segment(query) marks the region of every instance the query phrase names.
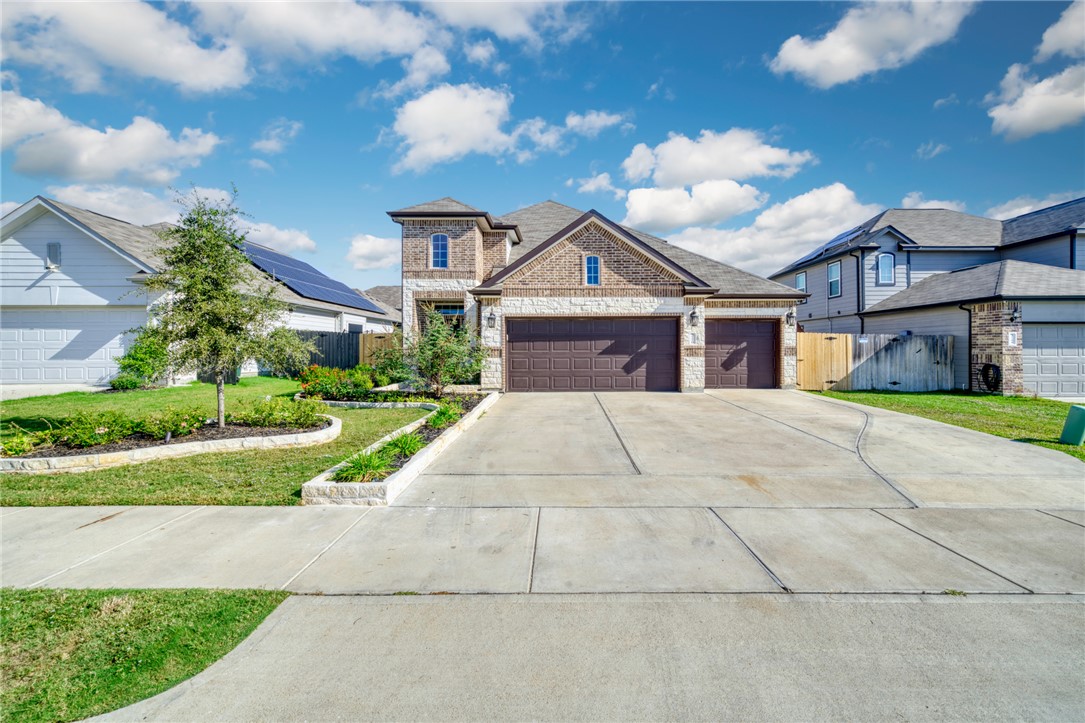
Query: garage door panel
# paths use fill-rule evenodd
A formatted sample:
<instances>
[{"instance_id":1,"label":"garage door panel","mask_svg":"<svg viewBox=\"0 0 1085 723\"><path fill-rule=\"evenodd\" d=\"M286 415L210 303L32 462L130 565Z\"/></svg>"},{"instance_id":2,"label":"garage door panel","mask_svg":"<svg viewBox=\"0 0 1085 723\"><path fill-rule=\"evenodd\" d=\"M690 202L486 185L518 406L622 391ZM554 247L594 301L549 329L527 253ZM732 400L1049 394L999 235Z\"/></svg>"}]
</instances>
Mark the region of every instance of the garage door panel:
<instances>
[{"instance_id":1,"label":"garage door panel","mask_svg":"<svg viewBox=\"0 0 1085 723\"><path fill-rule=\"evenodd\" d=\"M708 319L706 323L705 378L705 388L772 388L776 386L776 337L779 325L773 321Z\"/></svg>"},{"instance_id":2,"label":"garage door panel","mask_svg":"<svg viewBox=\"0 0 1085 723\"><path fill-rule=\"evenodd\" d=\"M508 388L517 391L599 391L674 390L678 389L678 325L676 319L636 319L565 318L548 320L507 320Z\"/></svg>"},{"instance_id":3,"label":"garage door panel","mask_svg":"<svg viewBox=\"0 0 1085 723\"><path fill-rule=\"evenodd\" d=\"M1085 324L1061 324L1025 324L1023 328L1022 359L1023 383L1026 390L1044 396L1085 397Z\"/></svg>"},{"instance_id":4,"label":"garage door panel","mask_svg":"<svg viewBox=\"0 0 1085 723\"><path fill-rule=\"evenodd\" d=\"M35 309L8 307L0 315L0 362L3 366L2 379L7 383L71 382L104 383L116 373L115 358L123 354L125 341L129 330L146 322L146 311L120 308L78 309L55 308Z\"/></svg>"}]
</instances>

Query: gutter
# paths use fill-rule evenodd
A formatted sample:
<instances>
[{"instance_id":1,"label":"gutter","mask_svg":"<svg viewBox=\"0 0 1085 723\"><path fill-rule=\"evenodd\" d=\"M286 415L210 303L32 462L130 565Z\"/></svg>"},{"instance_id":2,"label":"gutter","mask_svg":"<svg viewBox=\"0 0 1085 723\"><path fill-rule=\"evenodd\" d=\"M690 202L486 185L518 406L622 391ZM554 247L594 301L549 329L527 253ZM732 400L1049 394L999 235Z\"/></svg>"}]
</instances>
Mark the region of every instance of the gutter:
<instances>
[{"instance_id":1,"label":"gutter","mask_svg":"<svg viewBox=\"0 0 1085 723\"><path fill-rule=\"evenodd\" d=\"M968 391L973 392L973 379L972 368L973 346L972 321L972 309L961 304L958 308L965 311L968 315L968 357L967 361L968 381Z\"/></svg>"}]
</instances>

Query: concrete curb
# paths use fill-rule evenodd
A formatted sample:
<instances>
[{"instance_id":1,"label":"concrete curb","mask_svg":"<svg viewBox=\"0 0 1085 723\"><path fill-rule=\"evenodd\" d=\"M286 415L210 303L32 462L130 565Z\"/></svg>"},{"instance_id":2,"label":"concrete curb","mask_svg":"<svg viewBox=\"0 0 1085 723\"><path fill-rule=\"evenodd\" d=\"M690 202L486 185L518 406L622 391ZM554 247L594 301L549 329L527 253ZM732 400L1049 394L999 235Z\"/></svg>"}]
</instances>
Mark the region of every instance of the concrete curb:
<instances>
[{"instance_id":1,"label":"concrete curb","mask_svg":"<svg viewBox=\"0 0 1085 723\"><path fill-rule=\"evenodd\" d=\"M350 483L334 482L330 480L331 475L346 464L349 458L302 485L302 505L348 505L377 506L390 504L448 446L476 422L501 397L500 393L493 392L456 423L410 459L404 467L382 481L366 483ZM411 432L424 424L432 416L432 411L424 417L387 435L357 454L365 454L374 451L394 437ZM435 410L437 406L420 403L405 403Z\"/></svg>"},{"instance_id":2,"label":"concrete curb","mask_svg":"<svg viewBox=\"0 0 1085 723\"><path fill-rule=\"evenodd\" d=\"M312 446L332 441L342 433L342 422L337 418L327 415L320 415L332 421L331 425L317 431L292 434L177 443L117 452L57 457L46 457L25 459L13 458L0 458L0 472L9 473L42 474L77 473L162 459L176 458L216 452L241 451L276 448L294 448Z\"/></svg>"}]
</instances>

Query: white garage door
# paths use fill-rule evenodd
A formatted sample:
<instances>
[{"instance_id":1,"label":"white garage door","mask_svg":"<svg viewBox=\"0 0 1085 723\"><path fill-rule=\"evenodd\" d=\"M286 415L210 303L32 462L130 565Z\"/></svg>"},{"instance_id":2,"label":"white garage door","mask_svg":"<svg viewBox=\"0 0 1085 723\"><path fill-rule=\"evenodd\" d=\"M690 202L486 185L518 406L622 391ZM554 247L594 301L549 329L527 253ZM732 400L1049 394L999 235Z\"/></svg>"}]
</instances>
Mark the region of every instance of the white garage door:
<instances>
[{"instance_id":1,"label":"white garage door","mask_svg":"<svg viewBox=\"0 0 1085 723\"><path fill-rule=\"evenodd\" d=\"M1044 397L1085 397L1085 324L1025 324L1023 330L1023 369L1024 385L1027 390Z\"/></svg>"},{"instance_id":2,"label":"white garage door","mask_svg":"<svg viewBox=\"0 0 1085 723\"><path fill-rule=\"evenodd\" d=\"M34 383L80 383L101 384L107 382L116 372L115 357L124 353L123 344L126 331L147 323L146 309L138 307L116 308L9 308L0 311L0 382L7 384Z\"/></svg>"}]
</instances>

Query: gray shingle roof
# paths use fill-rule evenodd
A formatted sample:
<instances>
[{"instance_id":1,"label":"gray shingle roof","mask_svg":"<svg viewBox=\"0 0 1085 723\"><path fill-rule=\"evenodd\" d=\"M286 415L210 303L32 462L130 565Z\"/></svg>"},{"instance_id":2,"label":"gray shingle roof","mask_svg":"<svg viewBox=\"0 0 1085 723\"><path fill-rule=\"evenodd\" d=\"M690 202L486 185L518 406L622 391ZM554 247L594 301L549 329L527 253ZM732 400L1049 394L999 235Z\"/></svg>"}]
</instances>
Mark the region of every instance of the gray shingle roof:
<instances>
[{"instance_id":1,"label":"gray shingle roof","mask_svg":"<svg viewBox=\"0 0 1085 723\"><path fill-rule=\"evenodd\" d=\"M697 254L671 244L664 240L633 228L621 226L627 231L654 250L701 279L712 287L720 289L719 296L753 296L802 297L794 289ZM552 201L547 201L503 215L495 220L519 226L524 242L512 247L510 265L582 216L586 212Z\"/></svg>"},{"instance_id":2,"label":"gray shingle roof","mask_svg":"<svg viewBox=\"0 0 1085 723\"><path fill-rule=\"evenodd\" d=\"M172 224L156 224L152 226L140 226L47 198L39 197L54 209L76 221L152 269L156 269L161 260L157 252L165 244L158 231L168 229ZM286 303L339 312L375 316L374 312L367 312L349 307L307 298L296 293L281 283L275 283L276 296Z\"/></svg>"},{"instance_id":3,"label":"gray shingle roof","mask_svg":"<svg viewBox=\"0 0 1085 723\"><path fill-rule=\"evenodd\" d=\"M1085 227L1085 197L1083 197L1003 221L1002 244L1007 245L1031 239L1043 237Z\"/></svg>"},{"instance_id":4,"label":"gray shingle roof","mask_svg":"<svg viewBox=\"0 0 1085 723\"><path fill-rule=\"evenodd\" d=\"M862 315L920 307L956 304L984 299L1014 299L1059 297L1085 299L1085 271L1069 269L1013 260L1007 260L930 276L867 309Z\"/></svg>"},{"instance_id":5,"label":"gray shingle roof","mask_svg":"<svg viewBox=\"0 0 1085 723\"><path fill-rule=\"evenodd\" d=\"M1002 225L999 221L945 209L888 209L852 229L841 234L819 248L771 275L775 277L864 246L868 244L890 227L911 242L919 246L936 247L971 247L975 248L996 247L1001 243Z\"/></svg>"},{"instance_id":6,"label":"gray shingle roof","mask_svg":"<svg viewBox=\"0 0 1085 723\"><path fill-rule=\"evenodd\" d=\"M355 289L360 293L384 309L391 320L397 323L402 323L402 286L376 286L365 290Z\"/></svg>"},{"instance_id":7,"label":"gray shingle roof","mask_svg":"<svg viewBox=\"0 0 1085 723\"><path fill-rule=\"evenodd\" d=\"M391 212L391 214L432 213L475 213L482 214L483 212L479 210L450 197L445 197L437 200L411 206Z\"/></svg>"},{"instance_id":8,"label":"gray shingle roof","mask_svg":"<svg viewBox=\"0 0 1085 723\"><path fill-rule=\"evenodd\" d=\"M160 261L156 250L163 245L156 228L139 226L127 222L73 206L51 199L39 197L48 204L114 245L126 253L153 269Z\"/></svg>"}]
</instances>

